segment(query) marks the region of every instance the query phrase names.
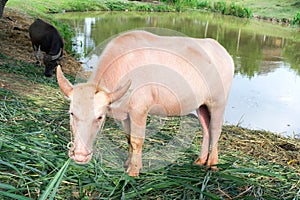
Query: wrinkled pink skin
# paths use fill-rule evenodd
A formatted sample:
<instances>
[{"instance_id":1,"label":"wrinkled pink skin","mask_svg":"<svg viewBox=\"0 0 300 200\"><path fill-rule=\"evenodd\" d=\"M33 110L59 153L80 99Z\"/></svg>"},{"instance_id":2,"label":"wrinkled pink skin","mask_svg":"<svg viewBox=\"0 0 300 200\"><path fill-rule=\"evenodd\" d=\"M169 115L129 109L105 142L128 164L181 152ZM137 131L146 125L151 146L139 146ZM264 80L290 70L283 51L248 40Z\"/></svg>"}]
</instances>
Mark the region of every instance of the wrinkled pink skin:
<instances>
[{"instance_id":1,"label":"wrinkled pink skin","mask_svg":"<svg viewBox=\"0 0 300 200\"><path fill-rule=\"evenodd\" d=\"M205 165L209 168L215 169L218 162L218 149L217 145L220 135L223 122L223 117L234 73L234 65L231 57L223 47L213 39L198 39L178 37L161 37L142 31L132 31L119 36L109 43L100 58L99 64L87 83L72 86L62 73L60 67L57 68L57 77L59 85L65 95L70 98L71 125L74 136L74 145L70 150L69 156L78 163L86 163L91 159L93 142L97 131L103 121L106 114L121 121L124 129L128 133L127 137L129 145L129 155L125 165L130 176L138 176L142 165L142 146L145 138L146 120L148 114L174 116L182 116L196 110L203 128L203 142L201 152L195 163L201 165Z\"/></svg>"}]
</instances>

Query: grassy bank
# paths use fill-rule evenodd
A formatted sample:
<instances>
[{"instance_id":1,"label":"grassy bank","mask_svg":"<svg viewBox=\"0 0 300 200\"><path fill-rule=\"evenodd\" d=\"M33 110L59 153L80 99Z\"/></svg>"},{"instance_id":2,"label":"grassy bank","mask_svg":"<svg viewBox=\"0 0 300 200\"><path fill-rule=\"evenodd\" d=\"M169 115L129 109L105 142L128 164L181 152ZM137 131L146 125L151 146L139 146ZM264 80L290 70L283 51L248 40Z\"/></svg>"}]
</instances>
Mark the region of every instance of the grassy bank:
<instances>
[{"instance_id":1,"label":"grassy bank","mask_svg":"<svg viewBox=\"0 0 300 200\"><path fill-rule=\"evenodd\" d=\"M270 0L266 1L246 0L231 0L234 2L249 8L253 12L256 17L270 21L277 22L287 22L293 25L300 25L300 2L296 0Z\"/></svg>"},{"instance_id":2,"label":"grassy bank","mask_svg":"<svg viewBox=\"0 0 300 200\"><path fill-rule=\"evenodd\" d=\"M281 18L291 19L295 16L297 12L300 12L300 2L296 0L269 0L265 1L249 0L232 0L232 1L250 8L254 14L264 17L274 18L283 19Z\"/></svg>"},{"instance_id":3,"label":"grassy bank","mask_svg":"<svg viewBox=\"0 0 300 200\"><path fill-rule=\"evenodd\" d=\"M289 21L292 21L294 17L297 23L299 23L300 19L298 15L300 6L300 3L296 0L272 0L266 1L244 0L233 0L229 1L211 0L191 0L187 1L171 0L162 0L159 4L135 2L131 1L120 1L116 0L110 1L88 0L84 1L78 0L66 0L62 1L48 0L43 1L37 0L32 0L25 3L21 0L9 0L6 6L14 8L21 9L25 12L40 16L48 13L70 11L123 11L127 10L142 11L156 11L160 12L171 11L183 11L191 9L208 10L215 12L243 17L259 16L263 19L271 19L275 18L280 20Z\"/></svg>"},{"instance_id":4,"label":"grassy bank","mask_svg":"<svg viewBox=\"0 0 300 200\"><path fill-rule=\"evenodd\" d=\"M190 144L182 148L178 143L165 155L161 154L152 160L146 155L145 169L138 178L133 179L125 174L121 163L126 159L126 148L125 135L113 119L108 120L96 146L96 154L90 163L82 166L68 160L66 145L69 141L68 101L64 99L57 85L55 78L45 78L41 69L33 64L19 61L1 54L0 67L0 131L0 199L36 199L40 198L49 199L55 195L55 199L204 199L261 199L299 199L300 188L299 141L286 139L264 131L253 131L232 126L225 126L220 141L220 171L215 172L207 171L202 167L192 165L199 152L202 136L198 121L191 117L169 120L161 127L161 122L150 117L148 127L160 130L159 134L148 134L144 149L145 155L153 149L160 148L165 152L165 145L170 144L170 149L175 138L179 137L182 131L186 131L193 136ZM157 163L157 158L161 158L167 163L154 167L149 163ZM170 159L177 152L176 159Z\"/></svg>"}]
</instances>

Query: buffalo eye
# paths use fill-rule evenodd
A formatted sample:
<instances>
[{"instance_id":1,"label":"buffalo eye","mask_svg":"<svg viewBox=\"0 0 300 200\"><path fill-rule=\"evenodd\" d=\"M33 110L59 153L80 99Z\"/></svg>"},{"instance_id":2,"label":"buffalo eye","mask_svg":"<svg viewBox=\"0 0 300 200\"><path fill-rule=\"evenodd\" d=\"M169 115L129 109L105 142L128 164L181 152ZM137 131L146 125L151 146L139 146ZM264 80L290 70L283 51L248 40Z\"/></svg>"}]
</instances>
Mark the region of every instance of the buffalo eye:
<instances>
[{"instance_id":1,"label":"buffalo eye","mask_svg":"<svg viewBox=\"0 0 300 200\"><path fill-rule=\"evenodd\" d=\"M103 118L102 115L98 117L97 120L101 120Z\"/></svg>"},{"instance_id":2,"label":"buffalo eye","mask_svg":"<svg viewBox=\"0 0 300 200\"><path fill-rule=\"evenodd\" d=\"M74 112L70 111L69 112L71 119L78 120L80 120L78 115L73 113Z\"/></svg>"},{"instance_id":3,"label":"buffalo eye","mask_svg":"<svg viewBox=\"0 0 300 200\"><path fill-rule=\"evenodd\" d=\"M69 113L72 117L76 118L75 114L74 113L70 111Z\"/></svg>"}]
</instances>

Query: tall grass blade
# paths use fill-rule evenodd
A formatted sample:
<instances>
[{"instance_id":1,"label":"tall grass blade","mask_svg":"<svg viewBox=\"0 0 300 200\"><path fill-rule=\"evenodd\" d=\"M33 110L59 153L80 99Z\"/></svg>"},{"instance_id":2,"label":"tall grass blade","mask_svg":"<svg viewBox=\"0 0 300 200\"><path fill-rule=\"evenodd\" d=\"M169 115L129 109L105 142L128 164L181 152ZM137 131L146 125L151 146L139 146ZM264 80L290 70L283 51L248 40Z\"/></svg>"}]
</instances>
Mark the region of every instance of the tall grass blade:
<instances>
[{"instance_id":1,"label":"tall grass blade","mask_svg":"<svg viewBox=\"0 0 300 200\"><path fill-rule=\"evenodd\" d=\"M239 168L237 169L230 169L231 172L239 172L252 173L264 175L279 178L277 179L285 180L286 178L278 174L273 172L269 172L265 170L250 168Z\"/></svg>"},{"instance_id":2,"label":"tall grass blade","mask_svg":"<svg viewBox=\"0 0 300 200\"><path fill-rule=\"evenodd\" d=\"M22 174L18 169L17 167L10 163L6 162L2 160L0 160L0 164L5 165L10 168L11 168L17 172L21 177L22 175Z\"/></svg>"},{"instance_id":3,"label":"tall grass blade","mask_svg":"<svg viewBox=\"0 0 300 200\"><path fill-rule=\"evenodd\" d=\"M293 199L294 200L299 200L300 193L300 189L299 189L296 195Z\"/></svg>"},{"instance_id":4,"label":"tall grass blade","mask_svg":"<svg viewBox=\"0 0 300 200\"><path fill-rule=\"evenodd\" d=\"M25 197L20 195L14 194L8 192L0 191L0 195L11 198L19 200L33 200L31 198Z\"/></svg>"},{"instance_id":5,"label":"tall grass blade","mask_svg":"<svg viewBox=\"0 0 300 200\"><path fill-rule=\"evenodd\" d=\"M0 188L2 189L6 189L8 190L13 189L17 189L13 186L8 184L0 183Z\"/></svg>"},{"instance_id":6,"label":"tall grass blade","mask_svg":"<svg viewBox=\"0 0 300 200\"><path fill-rule=\"evenodd\" d=\"M46 190L41 197L40 200L44 200L48 199L48 200L54 199L54 197L57 191L59 186L62 181L62 179L68 167L71 160L70 157L65 163L63 166L55 176L52 181L48 185ZM48 198L48 197L50 194L51 193L51 196ZM51 192L52 191L52 194Z\"/></svg>"}]
</instances>

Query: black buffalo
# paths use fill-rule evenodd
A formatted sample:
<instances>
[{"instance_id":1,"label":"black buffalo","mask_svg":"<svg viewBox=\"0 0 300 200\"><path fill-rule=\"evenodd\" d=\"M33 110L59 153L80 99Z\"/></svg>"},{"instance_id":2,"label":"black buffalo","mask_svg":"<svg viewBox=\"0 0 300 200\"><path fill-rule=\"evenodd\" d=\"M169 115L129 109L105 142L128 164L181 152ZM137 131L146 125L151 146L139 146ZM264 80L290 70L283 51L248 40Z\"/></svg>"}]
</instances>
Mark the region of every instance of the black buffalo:
<instances>
[{"instance_id":1,"label":"black buffalo","mask_svg":"<svg viewBox=\"0 0 300 200\"><path fill-rule=\"evenodd\" d=\"M3 13L5 5L6 4L8 0L1 0L0 5L0 18L2 18Z\"/></svg>"},{"instance_id":2,"label":"black buffalo","mask_svg":"<svg viewBox=\"0 0 300 200\"><path fill-rule=\"evenodd\" d=\"M34 51L35 56L38 62L40 58L39 54L40 55L44 55L42 57L44 65L45 65L45 76L50 77L52 74L54 70L57 65L57 61L62 58L63 54L64 43L62 38L60 34L56 28L50 24L45 22L40 19L36 19L35 22L30 25L29 29L29 33ZM41 54L41 51L46 53L44 54L46 55Z\"/></svg>"}]
</instances>

